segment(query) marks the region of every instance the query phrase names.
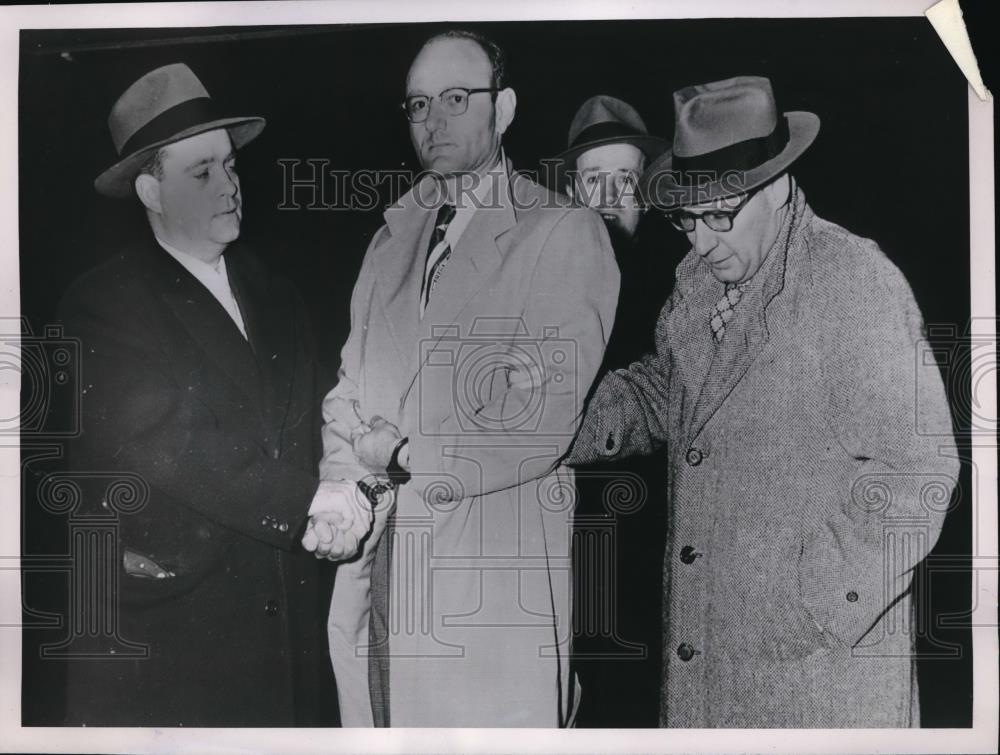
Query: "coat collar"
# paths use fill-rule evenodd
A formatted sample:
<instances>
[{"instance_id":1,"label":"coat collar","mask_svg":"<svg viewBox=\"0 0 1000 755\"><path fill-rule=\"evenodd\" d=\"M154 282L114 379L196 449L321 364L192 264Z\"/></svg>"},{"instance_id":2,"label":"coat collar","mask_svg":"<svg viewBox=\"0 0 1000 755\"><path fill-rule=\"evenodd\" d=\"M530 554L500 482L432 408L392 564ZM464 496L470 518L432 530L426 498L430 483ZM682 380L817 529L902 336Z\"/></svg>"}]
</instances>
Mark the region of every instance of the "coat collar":
<instances>
[{"instance_id":1,"label":"coat collar","mask_svg":"<svg viewBox=\"0 0 1000 755\"><path fill-rule=\"evenodd\" d=\"M703 366L694 373L704 375L692 413L689 438L694 439L743 378L770 338L769 322L772 306L786 290L790 259L807 266L803 247L806 243L805 234L812 216L802 192L794 184L787 214L757 280L752 280L738 306L738 314L727 328L726 336L718 347L714 344L708 322L710 310L724 293L724 286L716 280L692 251L678 268L678 280L682 301L683 332L700 334L683 342L686 348L676 355L679 360L690 359Z\"/></svg>"},{"instance_id":2,"label":"coat collar","mask_svg":"<svg viewBox=\"0 0 1000 755\"><path fill-rule=\"evenodd\" d=\"M374 260L380 296L398 353L409 374L415 373L419 360L421 340L430 338L454 321L501 263L511 241L509 232L518 223L519 210L511 195L527 179L511 173L509 160L500 173L488 202L474 214L452 253L438 286L439 295L433 297L422 319L419 312L419 297L427 249L433 229L435 213L442 200L438 186L432 177L426 176L384 213L387 237L379 247Z\"/></svg>"},{"instance_id":3,"label":"coat collar","mask_svg":"<svg viewBox=\"0 0 1000 755\"><path fill-rule=\"evenodd\" d=\"M152 239L134 249L133 253L154 290L210 362L229 378L237 391L259 408L272 402L262 401L269 392L270 375L262 374L258 364L258 357L268 365L267 372L272 370L271 363L285 361L270 358L287 334L279 332L288 317L276 315L272 310L280 305L269 296L266 279L258 268L245 257L249 253L239 245L231 245L226 253L226 266L232 290L243 317L248 339L244 338L230 316L209 291L187 270Z\"/></svg>"}]
</instances>

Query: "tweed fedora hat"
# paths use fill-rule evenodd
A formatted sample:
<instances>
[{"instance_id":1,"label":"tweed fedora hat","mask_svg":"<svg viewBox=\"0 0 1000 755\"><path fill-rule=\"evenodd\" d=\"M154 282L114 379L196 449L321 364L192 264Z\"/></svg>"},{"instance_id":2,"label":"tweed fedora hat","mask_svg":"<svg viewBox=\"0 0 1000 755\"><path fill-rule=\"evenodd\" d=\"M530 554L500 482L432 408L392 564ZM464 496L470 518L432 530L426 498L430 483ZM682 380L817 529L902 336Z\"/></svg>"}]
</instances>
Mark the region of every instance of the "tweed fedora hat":
<instances>
[{"instance_id":1,"label":"tweed fedora hat","mask_svg":"<svg viewBox=\"0 0 1000 755\"><path fill-rule=\"evenodd\" d=\"M94 184L98 193L115 198L125 198L131 195L135 178L144 163L157 148L218 128L227 128L236 150L258 136L266 124L263 118L251 116L233 117L221 113L200 81L186 64L175 63L150 71L131 85L114 104L108 119L109 130L120 160L96 177Z\"/></svg>"},{"instance_id":2,"label":"tweed fedora hat","mask_svg":"<svg viewBox=\"0 0 1000 755\"><path fill-rule=\"evenodd\" d=\"M606 95L597 95L586 100L577 111L570 125L566 150L554 158L561 182L565 170L580 154L595 147L617 143L631 144L642 150L649 162L667 150L668 144L663 138L650 135L642 119L634 108L622 100Z\"/></svg>"},{"instance_id":3,"label":"tweed fedora hat","mask_svg":"<svg viewBox=\"0 0 1000 755\"><path fill-rule=\"evenodd\" d=\"M786 170L812 143L819 131L820 120L815 114L807 112L778 112L770 79L756 76L741 76L684 88L674 92L675 128L672 148L648 166L640 181L640 192L647 202L662 210L676 209L743 193L763 184Z\"/></svg>"}]
</instances>

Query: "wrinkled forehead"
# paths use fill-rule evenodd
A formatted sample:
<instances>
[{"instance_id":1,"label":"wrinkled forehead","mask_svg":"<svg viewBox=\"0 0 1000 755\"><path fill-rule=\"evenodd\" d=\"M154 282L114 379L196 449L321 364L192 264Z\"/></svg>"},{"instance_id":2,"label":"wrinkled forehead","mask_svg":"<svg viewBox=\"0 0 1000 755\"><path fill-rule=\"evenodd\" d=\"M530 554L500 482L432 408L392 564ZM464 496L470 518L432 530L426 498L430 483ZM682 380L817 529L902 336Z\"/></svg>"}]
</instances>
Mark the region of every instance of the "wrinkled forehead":
<instances>
[{"instance_id":1,"label":"wrinkled forehead","mask_svg":"<svg viewBox=\"0 0 1000 755\"><path fill-rule=\"evenodd\" d=\"M586 173L598 171L611 173L620 171L635 172L641 170L644 159L644 155L640 149L632 144L620 143L612 143L591 148L580 154L576 160L576 167L579 173Z\"/></svg>"},{"instance_id":2,"label":"wrinkled forehead","mask_svg":"<svg viewBox=\"0 0 1000 755\"><path fill-rule=\"evenodd\" d=\"M438 39L430 42L421 49L411 66L408 73L406 86L407 94L423 94L436 95L446 88L457 86L472 88L491 86L492 69L488 56L474 41L463 39Z\"/></svg>"}]
</instances>

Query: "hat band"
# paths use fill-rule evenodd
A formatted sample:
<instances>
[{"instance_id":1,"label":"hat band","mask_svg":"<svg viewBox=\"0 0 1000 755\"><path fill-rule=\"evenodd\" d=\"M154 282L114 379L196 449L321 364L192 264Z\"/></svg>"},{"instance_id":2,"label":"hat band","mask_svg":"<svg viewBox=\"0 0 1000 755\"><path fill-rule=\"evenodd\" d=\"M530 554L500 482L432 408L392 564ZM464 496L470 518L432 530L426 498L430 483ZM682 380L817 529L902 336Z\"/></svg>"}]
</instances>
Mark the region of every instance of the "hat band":
<instances>
[{"instance_id":1,"label":"hat band","mask_svg":"<svg viewBox=\"0 0 1000 755\"><path fill-rule=\"evenodd\" d=\"M780 154L790 139L787 117L781 117L772 132L765 136L746 140L695 156L685 157L674 154L671 169L676 175L677 183L687 185L697 183L699 176L703 181L706 174L713 174L718 177L727 172L740 171L748 171L759 166Z\"/></svg>"},{"instance_id":2,"label":"hat band","mask_svg":"<svg viewBox=\"0 0 1000 755\"><path fill-rule=\"evenodd\" d=\"M607 121L591 125L581 131L568 149L574 149L581 145L604 140L624 137L647 136L643 132L620 123L611 121Z\"/></svg>"},{"instance_id":3,"label":"hat band","mask_svg":"<svg viewBox=\"0 0 1000 755\"><path fill-rule=\"evenodd\" d=\"M184 101L165 110L150 120L133 134L124 144L120 152L121 156L131 155L148 146L168 139L184 130L193 126L211 122L219 118L209 97L198 97Z\"/></svg>"}]
</instances>

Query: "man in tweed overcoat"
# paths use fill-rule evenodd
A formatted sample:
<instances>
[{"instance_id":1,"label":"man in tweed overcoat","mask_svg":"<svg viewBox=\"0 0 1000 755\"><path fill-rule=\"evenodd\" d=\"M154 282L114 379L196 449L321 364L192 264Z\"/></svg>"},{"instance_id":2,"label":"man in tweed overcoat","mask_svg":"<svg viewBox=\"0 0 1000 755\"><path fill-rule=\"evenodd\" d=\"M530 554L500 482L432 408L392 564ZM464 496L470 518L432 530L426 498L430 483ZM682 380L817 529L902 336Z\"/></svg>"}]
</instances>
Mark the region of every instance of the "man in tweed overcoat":
<instances>
[{"instance_id":1,"label":"man in tweed overcoat","mask_svg":"<svg viewBox=\"0 0 1000 755\"><path fill-rule=\"evenodd\" d=\"M778 113L768 79L740 77L677 91L674 148L648 168L641 184L649 200L665 209L693 246L678 267L674 292L658 318L655 352L605 377L595 394L569 460L576 464L667 449L669 522L664 588L664 658L660 725L674 727L886 727L918 725L909 592L913 569L935 544L958 472L950 415L938 366L921 347L922 320L907 281L876 245L814 215L788 169L819 131L819 119L811 113Z\"/></svg>"}]
</instances>

